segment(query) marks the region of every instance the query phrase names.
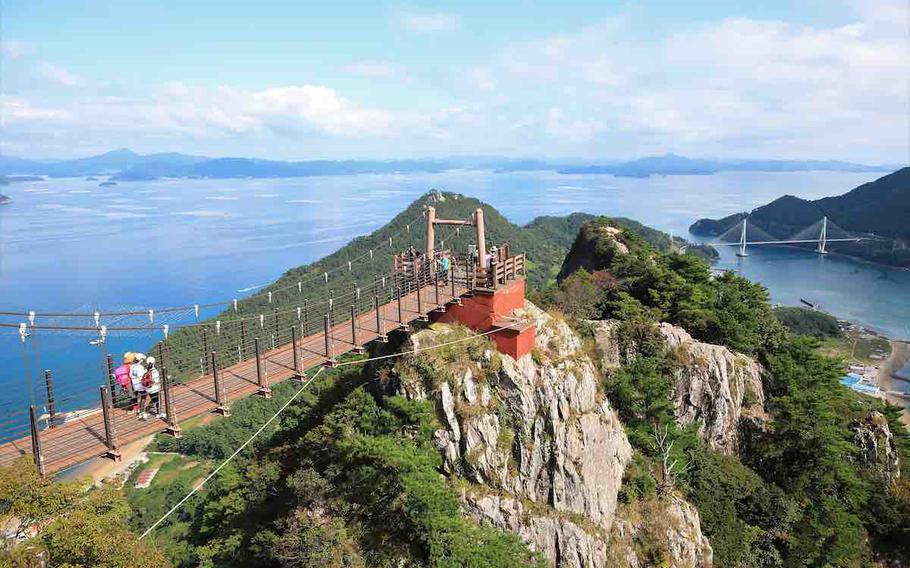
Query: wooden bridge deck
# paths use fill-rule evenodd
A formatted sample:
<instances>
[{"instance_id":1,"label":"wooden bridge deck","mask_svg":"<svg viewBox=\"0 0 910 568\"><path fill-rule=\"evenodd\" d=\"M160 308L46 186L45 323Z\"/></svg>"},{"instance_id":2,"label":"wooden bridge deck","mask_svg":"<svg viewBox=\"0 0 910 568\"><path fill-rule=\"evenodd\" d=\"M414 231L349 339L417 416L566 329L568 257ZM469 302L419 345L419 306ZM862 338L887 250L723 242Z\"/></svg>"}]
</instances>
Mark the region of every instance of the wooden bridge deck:
<instances>
[{"instance_id":1,"label":"wooden bridge deck","mask_svg":"<svg viewBox=\"0 0 910 568\"><path fill-rule=\"evenodd\" d=\"M107 453L106 439L103 415L101 408L39 433L46 473L52 474ZM173 408L179 421L214 411L217 407L213 375L208 374L171 387ZM220 369L218 373L227 404L258 391L255 356L237 364ZM165 420L152 418L144 422L126 410L114 408L111 416L120 446L166 429ZM270 385L295 376L292 346L288 344L261 354L263 373ZM402 297L402 318L405 323L410 323L439 308L436 303L436 292L432 284L420 289L420 302L423 312L417 311L418 304L417 291ZM300 369L305 370L324 363L326 359L324 333L320 332L297 340L297 345ZM32 454L32 442L29 436L0 445L0 466L7 466L22 456ZM330 333L336 357L354 349L351 325L349 320L333 326ZM379 338L375 310L357 316L357 342L362 345ZM397 300L381 306L383 334L399 328ZM450 286L440 287L440 303L444 305L453 301L469 291L463 285L458 283L453 290Z\"/></svg>"}]
</instances>

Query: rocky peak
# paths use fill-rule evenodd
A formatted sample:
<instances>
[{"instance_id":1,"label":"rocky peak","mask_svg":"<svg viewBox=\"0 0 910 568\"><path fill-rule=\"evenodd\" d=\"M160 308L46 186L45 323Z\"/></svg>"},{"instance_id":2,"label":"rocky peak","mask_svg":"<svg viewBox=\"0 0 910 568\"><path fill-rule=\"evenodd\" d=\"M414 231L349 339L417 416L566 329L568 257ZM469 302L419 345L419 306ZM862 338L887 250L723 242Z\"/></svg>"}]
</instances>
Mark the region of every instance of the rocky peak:
<instances>
[{"instance_id":1,"label":"rocky peak","mask_svg":"<svg viewBox=\"0 0 910 568\"><path fill-rule=\"evenodd\" d=\"M617 255L629 254L629 248L622 240L622 229L611 225L601 218L586 223L581 227L574 243L566 257L556 280L560 281L581 269L591 272L608 269Z\"/></svg>"},{"instance_id":2,"label":"rocky peak","mask_svg":"<svg viewBox=\"0 0 910 568\"><path fill-rule=\"evenodd\" d=\"M727 454L735 453L743 420L760 421L764 419L764 394L761 379L762 367L751 358L721 346L701 342L692 338L683 328L662 322L658 327L658 332L668 350L678 363L674 378L674 402L676 421L681 426L698 423L698 432L712 448ZM615 320L591 322L595 340L601 352L604 368L615 368L635 357L637 348L622 338L622 323Z\"/></svg>"},{"instance_id":3,"label":"rocky peak","mask_svg":"<svg viewBox=\"0 0 910 568\"><path fill-rule=\"evenodd\" d=\"M863 464L881 479L888 483L892 483L898 480L900 476L900 460L898 451L886 417L878 411L872 411L861 420L853 423L854 441L862 450L860 458Z\"/></svg>"},{"instance_id":4,"label":"rocky peak","mask_svg":"<svg viewBox=\"0 0 910 568\"><path fill-rule=\"evenodd\" d=\"M538 327L534 352L517 360L486 347L479 358L448 356L445 361L426 360L440 351L410 357L396 366L402 395L435 400L444 426L434 436L443 458L443 469L470 482L462 499L468 513L519 534L536 549L543 551L553 566L605 565L595 560L604 556L624 470L633 453L618 417L599 389L599 377L593 361L583 352L581 339L567 324L529 304L516 315L533 322ZM415 347L450 341L459 328L436 325L411 337ZM432 369L432 373L413 373L414 369Z\"/></svg>"},{"instance_id":5,"label":"rocky peak","mask_svg":"<svg viewBox=\"0 0 910 568\"><path fill-rule=\"evenodd\" d=\"M536 326L536 344L531 353L517 360L495 352L491 344L475 341L460 343L458 349L431 350L404 358L395 367L399 392L407 397L434 400L443 426L433 434L447 474L460 481L462 506L469 516L517 534L534 550L541 551L550 566L570 568L613 566L611 558L636 559L633 540L616 539L614 535L619 490L632 450L618 416L600 389L600 376L580 337L563 321L529 304L515 314ZM683 560L690 557L710 558L710 546L701 534L698 516L693 507L679 499L679 504L660 510L680 521L671 523L674 532L661 532L658 537L674 561L673 566L705 566ZM436 324L411 336L414 348L437 345L464 337L467 331L455 326ZM631 537L645 530L635 519L622 518L623 534ZM627 564L631 567L646 566L641 562Z\"/></svg>"}]
</instances>

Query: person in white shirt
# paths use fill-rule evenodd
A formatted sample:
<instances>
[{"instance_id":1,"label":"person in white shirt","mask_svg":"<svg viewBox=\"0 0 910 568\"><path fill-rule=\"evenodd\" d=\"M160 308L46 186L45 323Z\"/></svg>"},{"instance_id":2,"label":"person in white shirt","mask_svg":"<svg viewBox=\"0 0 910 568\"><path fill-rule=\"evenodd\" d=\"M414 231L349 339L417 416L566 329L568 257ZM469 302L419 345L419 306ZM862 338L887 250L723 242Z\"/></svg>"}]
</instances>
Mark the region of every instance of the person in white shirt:
<instances>
[{"instance_id":1,"label":"person in white shirt","mask_svg":"<svg viewBox=\"0 0 910 568\"><path fill-rule=\"evenodd\" d=\"M145 389L142 384L142 380L147 371L144 364L146 358L144 354L135 353L136 361L130 366L130 379L132 390L132 405L131 412L138 412L140 418L144 418L143 413L139 411L139 407L145 396Z\"/></svg>"},{"instance_id":2,"label":"person in white shirt","mask_svg":"<svg viewBox=\"0 0 910 568\"><path fill-rule=\"evenodd\" d=\"M161 410L160 400L161 376L154 357L149 357L146 359L147 371L143 379L143 385L147 396L144 400L143 411L141 419L145 419L150 415L156 415L158 419L167 417Z\"/></svg>"}]
</instances>

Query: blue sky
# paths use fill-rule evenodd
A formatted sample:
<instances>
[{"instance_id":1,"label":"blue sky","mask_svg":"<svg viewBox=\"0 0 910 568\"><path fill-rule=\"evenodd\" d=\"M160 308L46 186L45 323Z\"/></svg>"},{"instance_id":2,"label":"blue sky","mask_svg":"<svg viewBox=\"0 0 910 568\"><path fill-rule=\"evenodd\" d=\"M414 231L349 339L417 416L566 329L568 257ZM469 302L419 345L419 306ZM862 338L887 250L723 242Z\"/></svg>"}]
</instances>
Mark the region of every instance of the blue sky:
<instances>
[{"instance_id":1,"label":"blue sky","mask_svg":"<svg viewBox=\"0 0 910 568\"><path fill-rule=\"evenodd\" d=\"M80 156L125 146L141 152L177 151L209 155L239 155L289 159L442 156L488 154L552 158L619 159L668 152L699 156L834 158L868 162L902 163L908 161L908 8L902 0L844 0L792 2L487 2L433 3L337 2L317 7L307 2L178 2L6 0L2 20L3 153L36 157Z\"/></svg>"}]
</instances>

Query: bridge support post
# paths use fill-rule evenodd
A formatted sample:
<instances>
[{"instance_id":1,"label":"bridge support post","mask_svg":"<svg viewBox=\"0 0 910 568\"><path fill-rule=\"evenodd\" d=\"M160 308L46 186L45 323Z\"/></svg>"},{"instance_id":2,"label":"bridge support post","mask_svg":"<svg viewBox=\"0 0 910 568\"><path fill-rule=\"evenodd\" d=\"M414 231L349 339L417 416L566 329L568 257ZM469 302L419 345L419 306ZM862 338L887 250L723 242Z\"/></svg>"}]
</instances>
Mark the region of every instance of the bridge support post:
<instances>
[{"instance_id":1,"label":"bridge support post","mask_svg":"<svg viewBox=\"0 0 910 568\"><path fill-rule=\"evenodd\" d=\"M474 217L476 232L476 237L478 252L478 256L482 265L484 264L487 250L485 240L485 229L483 209L477 207Z\"/></svg>"},{"instance_id":2,"label":"bridge support post","mask_svg":"<svg viewBox=\"0 0 910 568\"><path fill-rule=\"evenodd\" d=\"M52 373L48 368L45 372L45 378L47 398L48 412L49 417L48 420L48 428L55 428L56 414L55 401L53 391Z\"/></svg>"},{"instance_id":3,"label":"bridge support post","mask_svg":"<svg viewBox=\"0 0 910 568\"><path fill-rule=\"evenodd\" d=\"M358 354L364 353L364 347L359 343L357 333L357 314L355 305L351 305L350 311L351 319L351 327L352 339L353 351Z\"/></svg>"},{"instance_id":4,"label":"bridge support post","mask_svg":"<svg viewBox=\"0 0 910 568\"><path fill-rule=\"evenodd\" d=\"M229 416L230 414L228 406L227 408L224 390L224 386L220 378L218 371L216 355L216 351L211 351L210 360L214 385L215 397L217 406L214 411L214 412L223 416Z\"/></svg>"},{"instance_id":5,"label":"bridge support post","mask_svg":"<svg viewBox=\"0 0 910 568\"><path fill-rule=\"evenodd\" d=\"M115 426L113 421L111 401L109 394L105 386L101 386L100 388L103 418L105 433L105 442L107 449L105 456L117 461L121 461L121 456Z\"/></svg>"},{"instance_id":6,"label":"bridge support post","mask_svg":"<svg viewBox=\"0 0 910 568\"><path fill-rule=\"evenodd\" d=\"M453 262L449 271L448 276L450 280L451 288L451 293L452 301L459 305L461 304L460 298L456 295L456 290L455 267Z\"/></svg>"},{"instance_id":7,"label":"bridge support post","mask_svg":"<svg viewBox=\"0 0 910 568\"><path fill-rule=\"evenodd\" d=\"M822 225L819 238L818 247L816 250L817 253L823 255L827 254L826 246L827 242L827 216L824 216L822 220Z\"/></svg>"},{"instance_id":8,"label":"bridge support post","mask_svg":"<svg viewBox=\"0 0 910 568\"><path fill-rule=\"evenodd\" d=\"M180 438L182 434L176 412L176 402L173 395L173 386L171 383L170 377L167 371L167 367L162 365L161 368L162 387L165 393L165 405L167 426L165 432L170 434L175 438Z\"/></svg>"},{"instance_id":9,"label":"bridge support post","mask_svg":"<svg viewBox=\"0 0 910 568\"><path fill-rule=\"evenodd\" d=\"M261 360L260 345L260 341L257 336L254 340L255 359L258 389L257 394L266 398L271 398L272 391L269 386L267 376L263 371Z\"/></svg>"},{"instance_id":10,"label":"bridge support post","mask_svg":"<svg viewBox=\"0 0 910 568\"><path fill-rule=\"evenodd\" d=\"M325 352L325 356L326 360L323 364L328 367L335 367L337 364L334 353L334 344L331 335L330 315L326 314L324 317L324 330Z\"/></svg>"},{"instance_id":11,"label":"bridge support post","mask_svg":"<svg viewBox=\"0 0 910 568\"><path fill-rule=\"evenodd\" d=\"M403 316L402 293L400 285L396 290L397 302L397 307L399 328L406 331L409 327L405 324Z\"/></svg>"},{"instance_id":12,"label":"bridge support post","mask_svg":"<svg viewBox=\"0 0 910 568\"><path fill-rule=\"evenodd\" d=\"M298 339L298 335L296 326L291 326L291 341L293 360L293 366L294 374L291 380L303 381L303 375L301 371L299 363L298 346L297 347Z\"/></svg>"},{"instance_id":13,"label":"bridge support post","mask_svg":"<svg viewBox=\"0 0 910 568\"><path fill-rule=\"evenodd\" d=\"M420 274L415 276L416 284L417 306L418 316L417 320L424 322L428 321L428 318L424 312L422 301L422 291L421 278Z\"/></svg>"},{"instance_id":14,"label":"bridge support post","mask_svg":"<svg viewBox=\"0 0 910 568\"><path fill-rule=\"evenodd\" d=\"M46 477L45 465L37 419L35 406L31 405L29 408L30 420L30 430L33 456L34 462L42 478Z\"/></svg>"},{"instance_id":15,"label":"bridge support post","mask_svg":"<svg viewBox=\"0 0 910 568\"><path fill-rule=\"evenodd\" d=\"M747 242L747 218L744 218L742 222L741 236L740 241L739 251L737 252L737 256L743 258L749 256L746 250Z\"/></svg>"},{"instance_id":16,"label":"bridge support post","mask_svg":"<svg viewBox=\"0 0 910 568\"><path fill-rule=\"evenodd\" d=\"M111 354L107 354L106 358L107 370L107 381L110 391L111 397L114 397L116 392L116 387L114 370L113 357Z\"/></svg>"},{"instance_id":17,"label":"bridge support post","mask_svg":"<svg viewBox=\"0 0 910 568\"><path fill-rule=\"evenodd\" d=\"M377 341L384 343L388 341L387 335L384 332L384 324L382 312L382 307L378 295L374 295L373 300L375 311L376 324L378 337Z\"/></svg>"}]
</instances>

